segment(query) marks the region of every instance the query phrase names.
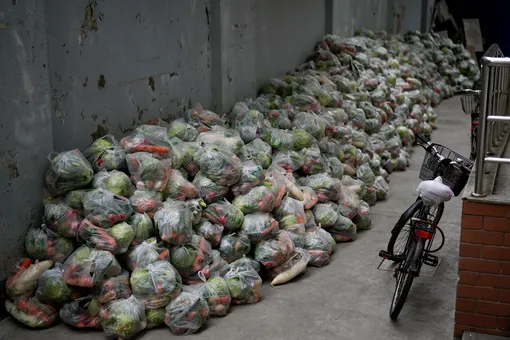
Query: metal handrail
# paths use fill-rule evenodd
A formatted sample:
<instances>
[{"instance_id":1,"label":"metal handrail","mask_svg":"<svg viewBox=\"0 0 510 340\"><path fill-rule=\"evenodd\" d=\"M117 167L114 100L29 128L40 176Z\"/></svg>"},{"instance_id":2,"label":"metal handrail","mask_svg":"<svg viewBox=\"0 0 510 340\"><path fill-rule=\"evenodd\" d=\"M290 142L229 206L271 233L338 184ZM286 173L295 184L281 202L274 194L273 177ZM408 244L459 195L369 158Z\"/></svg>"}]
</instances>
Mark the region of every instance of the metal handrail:
<instances>
[{"instance_id":1,"label":"metal handrail","mask_svg":"<svg viewBox=\"0 0 510 340\"><path fill-rule=\"evenodd\" d=\"M507 133L510 120L509 111L510 65L510 58L492 57L484 56L481 61L482 71L482 85L480 103L480 112L478 130L476 169L475 186L472 196L479 197L487 196L484 192L484 184L483 177L485 173L485 167L486 163L504 164L510 164L510 158L492 157L487 157L487 155L491 156L493 147L497 146L503 135ZM494 44L491 51L487 50L486 54L502 52L498 48L493 48Z\"/></svg>"}]
</instances>

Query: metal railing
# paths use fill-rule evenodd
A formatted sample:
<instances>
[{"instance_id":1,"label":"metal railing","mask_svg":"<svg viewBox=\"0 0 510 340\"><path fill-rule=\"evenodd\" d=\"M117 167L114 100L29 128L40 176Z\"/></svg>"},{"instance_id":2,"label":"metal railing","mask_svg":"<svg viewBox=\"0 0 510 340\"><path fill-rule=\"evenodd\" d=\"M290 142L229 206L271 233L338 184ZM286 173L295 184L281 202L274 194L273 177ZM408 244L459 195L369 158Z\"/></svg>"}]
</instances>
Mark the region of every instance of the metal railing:
<instances>
[{"instance_id":1,"label":"metal railing","mask_svg":"<svg viewBox=\"0 0 510 340\"><path fill-rule=\"evenodd\" d=\"M508 131L508 127L510 123L509 104L510 74L510 58L506 58L490 57L484 56L481 61L482 70L480 108L480 113L478 129L478 133L477 150L475 187L472 195L476 197L482 197L487 195L484 192L484 175L486 172L486 164L510 164L510 158L505 158L494 156L494 151L496 147L500 147L500 153L504 153ZM500 53L499 46L496 50L492 45L490 52L495 54ZM500 145L503 140L505 145Z\"/></svg>"},{"instance_id":2,"label":"metal railing","mask_svg":"<svg viewBox=\"0 0 510 340\"><path fill-rule=\"evenodd\" d=\"M487 50L484 54L483 57L496 57L500 58L504 57L504 55L500 48L498 44L492 44Z\"/></svg>"}]
</instances>

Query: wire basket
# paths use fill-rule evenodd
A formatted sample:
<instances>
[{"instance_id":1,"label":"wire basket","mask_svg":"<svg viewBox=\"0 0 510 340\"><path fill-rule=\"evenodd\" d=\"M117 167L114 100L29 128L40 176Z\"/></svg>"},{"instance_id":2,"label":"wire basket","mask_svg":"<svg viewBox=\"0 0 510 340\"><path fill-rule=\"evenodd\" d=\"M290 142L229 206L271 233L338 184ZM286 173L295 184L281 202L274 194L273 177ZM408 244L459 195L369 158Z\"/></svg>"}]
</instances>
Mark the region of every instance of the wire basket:
<instances>
[{"instance_id":1,"label":"wire basket","mask_svg":"<svg viewBox=\"0 0 510 340\"><path fill-rule=\"evenodd\" d=\"M426 152L422 165L419 177L422 180L433 180L435 176L441 176L444 184L448 186L453 192L456 197L461 193L467 182L470 174L462 171L459 168L450 166L443 166L435 156L428 152ZM467 158L442 145L433 143L432 145L436 148L439 154L444 157L462 164L471 171L473 166L473 162Z\"/></svg>"},{"instance_id":2,"label":"wire basket","mask_svg":"<svg viewBox=\"0 0 510 340\"><path fill-rule=\"evenodd\" d=\"M479 95L472 93L471 93L460 96L462 108L465 114L468 114L479 113Z\"/></svg>"}]
</instances>

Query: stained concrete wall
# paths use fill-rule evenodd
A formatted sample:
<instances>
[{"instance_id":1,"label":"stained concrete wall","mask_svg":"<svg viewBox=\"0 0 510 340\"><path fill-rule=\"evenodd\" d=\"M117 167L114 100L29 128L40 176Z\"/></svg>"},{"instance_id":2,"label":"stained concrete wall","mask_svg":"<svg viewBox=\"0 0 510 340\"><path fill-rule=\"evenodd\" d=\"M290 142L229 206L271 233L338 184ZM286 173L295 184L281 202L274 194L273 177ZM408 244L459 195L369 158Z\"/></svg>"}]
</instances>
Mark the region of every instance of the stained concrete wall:
<instances>
[{"instance_id":1,"label":"stained concrete wall","mask_svg":"<svg viewBox=\"0 0 510 340\"><path fill-rule=\"evenodd\" d=\"M57 151L88 146L94 137L109 132L120 137L134 126L158 116L171 117L179 116L197 102L221 112L227 111L236 101L255 97L257 90L267 78L282 75L302 62L325 32L348 36L358 27L392 31L398 26L402 30L421 28L419 11L406 9L420 7L421 0L193 0L186 1L84 0L2 0L0 5L0 129L2 138L0 153L0 280L5 277L13 260L23 253L23 236L29 227L40 223L43 180L47 154L53 149ZM404 3L406 8L398 17L394 14L403 8L398 3Z\"/></svg>"}]
</instances>

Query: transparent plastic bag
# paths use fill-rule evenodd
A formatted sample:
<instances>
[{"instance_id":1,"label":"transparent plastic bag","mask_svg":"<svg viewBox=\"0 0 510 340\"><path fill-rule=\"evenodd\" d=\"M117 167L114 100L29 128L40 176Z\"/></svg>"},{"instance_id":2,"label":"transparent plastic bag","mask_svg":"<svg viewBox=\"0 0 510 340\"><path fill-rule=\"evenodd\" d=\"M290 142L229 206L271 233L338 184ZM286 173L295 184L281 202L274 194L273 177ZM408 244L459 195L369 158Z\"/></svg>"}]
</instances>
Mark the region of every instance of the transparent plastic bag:
<instances>
[{"instance_id":1,"label":"transparent plastic bag","mask_svg":"<svg viewBox=\"0 0 510 340\"><path fill-rule=\"evenodd\" d=\"M110 252L113 254L121 254L126 252L134 238L135 234L131 226L125 222L121 222L116 224L107 230L92 224L89 220L85 219L81 224L78 233L78 239L80 242L98 250L105 250Z\"/></svg>"},{"instance_id":2,"label":"transparent plastic bag","mask_svg":"<svg viewBox=\"0 0 510 340\"><path fill-rule=\"evenodd\" d=\"M241 226L243 222L244 216L243 212L237 207L228 202L229 201L224 200L219 202L213 203L207 206L207 207L204 211L203 216L209 220L210 222L222 225L230 231L235 231L242 227Z\"/></svg>"},{"instance_id":3,"label":"transparent plastic bag","mask_svg":"<svg viewBox=\"0 0 510 340\"><path fill-rule=\"evenodd\" d=\"M304 203L304 209L307 210L311 209L318 203L319 199L319 198L315 192L311 187L307 186L305 186L300 187L300 188L303 193L304 197L303 201Z\"/></svg>"},{"instance_id":4,"label":"transparent plastic bag","mask_svg":"<svg viewBox=\"0 0 510 340\"><path fill-rule=\"evenodd\" d=\"M198 225L194 227L195 232L200 236L204 237L208 241L212 247L217 247L220 243L222 235L224 230L224 226L219 224L212 224L209 220L203 219Z\"/></svg>"},{"instance_id":5,"label":"transparent plastic bag","mask_svg":"<svg viewBox=\"0 0 510 340\"><path fill-rule=\"evenodd\" d=\"M199 170L199 166L195 163L194 158L194 154L199 151L201 147L198 143L192 142L185 142L182 146L182 168L190 175L194 177Z\"/></svg>"},{"instance_id":6,"label":"transparent plastic bag","mask_svg":"<svg viewBox=\"0 0 510 340\"><path fill-rule=\"evenodd\" d=\"M155 226L159 230L159 234L162 240L173 245L181 245L190 242L193 234L192 223L192 214L187 204L181 201L174 201L165 204L163 208L157 211L154 217Z\"/></svg>"},{"instance_id":7,"label":"transparent plastic bag","mask_svg":"<svg viewBox=\"0 0 510 340\"><path fill-rule=\"evenodd\" d=\"M48 328L59 322L58 311L53 307L41 302L36 298L17 297L13 302L6 300L5 303L5 307L8 313L18 321L31 328Z\"/></svg>"},{"instance_id":8,"label":"transparent plastic bag","mask_svg":"<svg viewBox=\"0 0 510 340\"><path fill-rule=\"evenodd\" d=\"M68 285L90 288L105 278L117 276L121 273L122 269L111 252L101 250L97 250L90 248L85 245L83 245L72 253L63 265L64 271L64 277Z\"/></svg>"},{"instance_id":9,"label":"transparent plastic bag","mask_svg":"<svg viewBox=\"0 0 510 340\"><path fill-rule=\"evenodd\" d=\"M295 250L295 246L287 232L283 230L281 230L276 238L271 240L263 241L256 245L255 252L255 259L259 261L263 266L267 268L271 268L275 267L288 260Z\"/></svg>"},{"instance_id":10,"label":"transparent plastic bag","mask_svg":"<svg viewBox=\"0 0 510 340\"><path fill-rule=\"evenodd\" d=\"M287 110L283 110L279 109L281 110L273 110L269 111L266 115L266 118L270 123L272 127L282 129L291 129L292 125L292 123L289 117Z\"/></svg>"},{"instance_id":11,"label":"transparent plastic bag","mask_svg":"<svg viewBox=\"0 0 510 340\"><path fill-rule=\"evenodd\" d=\"M293 133L287 130L269 128L264 130L263 137L262 139L271 146L274 150L281 151L292 150L294 147L294 137Z\"/></svg>"},{"instance_id":12,"label":"transparent plastic bag","mask_svg":"<svg viewBox=\"0 0 510 340\"><path fill-rule=\"evenodd\" d=\"M302 173L306 175L312 175L321 173L327 171L328 168L326 163L322 156L319 148L316 145L312 147L304 149L300 151L300 155L302 156L303 164L301 168Z\"/></svg>"},{"instance_id":13,"label":"transparent plastic bag","mask_svg":"<svg viewBox=\"0 0 510 340\"><path fill-rule=\"evenodd\" d=\"M303 185L307 186L312 188L316 194L319 202L337 201L340 191L341 183L340 185L340 180L332 177L325 173L313 175L301 178L299 182Z\"/></svg>"},{"instance_id":14,"label":"transparent plastic bag","mask_svg":"<svg viewBox=\"0 0 510 340\"><path fill-rule=\"evenodd\" d=\"M152 220L147 214L143 213L134 213L127 222L132 226L134 232L134 236L133 240L131 244L133 245L138 245L152 237L156 235L156 230L153 224Z\"/></svg>"},{"instance_id":15,"label":"transparent plastic bag","mask_svg":"<svg viewBox=\"0 0 510 340\"><path fill-rule=\"evenodd\" d=\"M135 246L131 247L126 254L126 268L131 271L133 271L137 268L145 268L150 264L159 261L170 261L170 254L169 250L162 245L158 243L155 237L153 237L146 240L140 244Z\"/></svg>"},{"instance_id":16,"label":"transparent plastic bag","mask_svg":"<svg viewBox=\"0 0 510 340\"><path fill-rule=\"evenodd\" d=\"M200 170L196 175L193 181L193 185L197 188L199 197L200 197L208 204L216 202L224 199L224 196L229 192L229 187L223 186L215 183L210 179L206 177Z\"/></svg>"},{"instance_id":17,"label":"transparent plastic bag","mask_svg":"<svg viewBox=\"0 0 510 340\"><path fill-rule=\"evenodd\" d=\"M240 158L243 162L247 161L251 161L262 166L263 169L267 169L271 165L272 159L272 150L271 146L258 137L252 141L244 146L240 154Z\"/></svg>"},{"instance_id":18,"label":"transparent plastic bag","mask_svg":"<svg viewBox=\"0 0 510 340\"><path fill-rule=\"evenodd\" d=\"M142 303L134 296L131 296L126 299L115 300L102 307L100 311L101 321L101 325L105 334L109 337L116 337L126 339L132 339L140 332L146 328L147 324L144 307Z\"/></svg>"},{"instance_id":19,"label":"transparent plastic bag","mask_svg":"<svg viewBox=\"0 0 510 340\"><path fill-rule=\"evenodd\" d=\"M134 296L144 303L146 309L157 309L165 306L180 294L182 287L182 281L181 277L175 268L167 261L157 261L147 265L145 268L137 267L132 273L130 279L131 288Z\"/></svg>"},{"instance_id":20,"label":"transparent plastic bag","mask_svg":"<svg viewBox=\"0 0 510 340\"><path fill-rule=\"evenodd\" d=\"M327 230L332 236L336 242L347 242L352 241L356 239L357 227L349 218L339 215L338 219L332 227Z\"/></svg>"},{"instance_id":21,"label":"transparent plastic bag","mask_svg":"<svg viewBox=\"0 0 510 340\"><path fill-rule=\"evenodd\" d=\"M73 298L73 290L66 284L64 277L64 271L61 263L56 263L54 268L49 269L42 273L38 280L38 284L36 292L36 296L39 301L50 304L61 305L72 300Z\"/></svg>"},{"instance_id":22,"label":"transparent plastic bag","mask_svg":"<svg viewBox=\"0 0 510 340\"><path fill-rule=\"evenodd\" d=\"M290 227L296 224L304 224L306 221L306 216L304 211L303 202L290 197L285 197L279 207L274 212L279 224L280 228L285 228Z\"/></svg>"},{"instance_id":23,"label":"transparent plastic bag","mask_svg":"<svg viewBox=\"0 0 510 340\"><path fill-rule=\"evenodd\" d=\"M169 159L161 160L157 159L153 154L145 152L138 152L133 154L129 154L126 156L127 164L133 182L139 190L149 189L150 190L163 191L171 175L172 169L172 163Z\"/></svg>"},{"instance_id":24,"label":"transparent plastic bag","mask_svg":"<svg viewBox=\"0 0 510 340\"><path fill-rule=\"evenodd\" d=\"M416 192L424 201L428 205L433 205L437 206L442 203L449 201L454 195L452 191L448 186L444 185L441 177L437 177L433 180L425 181L421 182L416 191Z\"/></svg>"},{"instance_id":25,"label":"transparent plastic bag","mask_svg":"<svg viewBox=\"0 0 510 340\"><path fill-rule=\"evenodd\" d=\"M262 128L265 126L264 121L264 115L257 110L247 110L242 114L237 116L233 122L233 125L239 133L242 140L247 143L251 141L260 136Z\"/></svg>"},{"instance_id":26,"label":"transparent plastic bag","mask_svg":"<svg viewBox=\"0 0 510 340\"><path fill-rule=\"evenodd\" d=\"M353 221L356 225L357 226L357 230L367 230L371 229L372 225L371 224L371 220L369 204L365 201L361 201L359 209L357 214Z\"/></svg>"},{"instance_id":27,"label":"transparent plastic bag","mask_svg":"<svg viewBox=\"0 0 510 340\"><path fill-rule=\"evenodd\" d=\"M228 285L225 279L219 276L215 276L205 281L204 279L204 284L200 286L199 291L202 297L206 300L209 307L209 313L211 317L219 316L223 316L227 315L230 307L231 302L231 298Z\"/></svg>"},{"instance_id":28,"label":"transparent plastic bag","mask_svg":"<svg viewBox=\"0 0 510 340\"><path fill-rule=\"evenodd\" d=\"M165 323L173 334L178 335L183 335L192 334L199 330L205 323L209 317L209 308L207 302L198 291L186 285L180 295L168 305L166 307Z\"/></svg>"},{"instance_id":29,"label":"transparent plastic bag","mask_svg":"<svg viewBox=\"0 0 510 340\"><path fill-rule=\"evenodd\" d=\"M74 250L74 245L72 240L63 237L57 234L43 225L41 228L30 228L25 238L25 249L27 253L31 258L39 260L50 260L56 262L64 262Z\"/></svg>"},{"instance_id":30,"label":"transparent plastic bag","mask_svg":"<svg viewBox=\"0 0 510 340\"><path fill-rule=\"evenodd\" d=\"M280 151L273 155L273 159L272 164L277 165L281 167L286 170L292 171L296 171L303 166L303 159L301 155L295 151L290 151Z\"/></svg>"},{"instance_id":31,"label":"transparent plastic bag","mask_svg":"<svg viewBox=\"0 0 510 340\"><path fill-rule=\"evenodd\" d=\"M235 197L232 204L240 210L243 214L247 214L255 212L271 212L275 205L275 195L271 190L264 186L260 186L254 188L248 192L248 194Z\"/></svg>"},{"instance_id":32,"label":"transparent plastic bag","mask_svg":"<svg viewBox=\"0 0 510 340\"><path fill-rule=\"evenodd\" d=\"M91 191L88 189L75 189L77 190L72 190L66 193L64 197L63 198L64 203L66 204L73 209L74 209L80 214L84 213L83 212L83 198L88 191Z\"/></svg>"},{"instance_id":33,"label":"transparent plastic bag","mask_svg":"<svg viewBox=\"0 0 510 340\"><path fill-rule=\"evenodd\" d=\"M284 170L276 166L277 171L275 170L270 171L266 172L265 178L264 185L271 190L274 195L274 208L278 208L282 202L283 198L287 192L287 187L291 187L293 183L294 179L290 173L288 177L280 171Z\"/></svg>"},{"instance_id":34,"label":"transparent plastic bag","mask_svg":"<svg viewBox=\"0 0 510 340\"><path fill-rule=\"evenodd\" d=\"M192 183L187 180L179 170L174 169L171 174L163 193L166 198L181 200L192 199L198 196L198 191Z\"/></svg>"},{"instance_id":35,"label":"transparent plastic bag","mask_svg":"<svg viewBox=\"0 0 510 340\"><path fill-rule=\"evenodd\" d=\"M111 171L107 171L103 170L95 174L92 183L92 188L101 188L109 191L115 194L120 196L129 197L133 193L134 189L133 185L129 177L125 173L115 170Z\"/></svg>"},{"instance_id":36,"label":"transparent plastic bag","mask_svg":"<svg viewBox=\"0 0 510 340\"><path fill-rule=\"evenodd\" d=\"M23 258L13 267L6 281L6 289L7 295L13 299L20 296L32 296L36 290L39 278L46 271L53 265L53 261L47 261L35 262L28 258Z\"/></svg>"},{"instance_id":37,"label":"transparent plastic bag","mask_svg":"<svg viewBox=\"0 0 510 340\"><path fill-rule=\"evenodd\" d=\"M212 249L210 243L203 237L194 234L190 242L180 246L175 246L170 249L170 257L172 265L177 269L183 279L185 279L193 274L198 272L207 266L212 260Z\"/></svg>"},{"instance_id":38,"label":"transparent plastic bag","mask_svg":"<svg viewBox=\"0 0 510 340\"><path fill-rule=\"evenodd\" d=\"M59 153L53 153L48 156L50 164L45 176L45 180L48 191L53 196L58 196L74 189L78 189L87 185L92 181L94 173L91 165L78 149L77 149Z\"/></svg>"},{"instance_id":39,"label":"transparent plastic bag","mask_svg":"<svg viewBox=\"0 0 510 340\"><path fill-rule=\"evenodd\" d=\"M268 213L262 213L254 212L256 213L249 214L244 217L244 221L241 229L242 233L246 235L252 243L256 243L265 240L270 239L278 235L278 222Z\"/></svg>"},{"instance_id":40,"label":"transparent plastic bag","mask_svg":"<svg viewBox=\"0 0 510 340\"><path fill-rule=\"evenodd\" d=\"M271 285L275 286L276 285L282 284L290 281L304 272L312 256L305 250L301 248L296 247L295 251L291 258L285 262L280 265L269 270L270 277L272 278Z\"/></svg>"},{"instance_id":41,"label":"transparent plastic bag","mask_svg":"<svg viewBox=\"0 0 510 340\"><path fill-rule=\"evenodd\" d=\"M169 147L168 130L166 127L153 125L140 125L134 130L132 134L121 139L119 144L129 153L138 153L142 152L151 154L155 157L160 159L169 157Z\"/></svg>"},{"instance_id":42,"label":"transparent plastic bag","mask_svg":"<svg viewBox=\"0 0 510 340\"><path fill-rule=\"evenodd\" d=\"M112 300L122 299L126 299L130 297L132 293L130 285L130 273L124 270L121 274L115 277L109 278L103 281L96 287L95 294L97 297L98 301L102 304L106 303Z\"/></svg>"},{"instance_id":43,"label":"transparent plastic bag","mask_svg":"<svg viewBox=\"0 0 510 340\"><path fill-rule=\"evenodd\" d=\"M224 120L217 114L209 110L203 108L201 104L197 103L194 108L187 111L187 119L189 123L193 126L198 129L199 132L205 132L210 130L212 126L216 125L221 126L225 124Z\"/></svg>"},{"instance_id":44,"label":"transparent plastic bag","mask_svg":"<svg viewBox=\"0 0 510 340\"><path fill-rule=\"evenodd\" d=\"M361 199L371 206L375 205L377 201L377 197L376 190L372 187L367 185L365 194L361 197Z\"/></svg>"},{"instance_id":45,"label":"transparent plastic bag","mask_svg":"<svg viewBox=\"0 0 510 340\"><path fill-rule=\"evenodd\" d=\"M56 202L54 203L46 203L45 208L43 219L43 223L45 223L47 227L64 237L73 238L76 236L79 226L83 218L77 210L73 209L67 205Z\"/></svg>"},{"instance_id":46,"label":"transparent plastic bag","mask_svg":"<svg viewBox=\"0 0 510 340\"><path fill-rule=\"evenodd\" d=\"M344 164L336 157L330 157L326 159L326 161L328 172L331 177L340 179L343 177L344 173Z\"/></svg>"},{"instance_id":47,"label":"transparent plastic bag","mask_svg":"<svg viewBox=\"0 0 510 340\"><path fill-rule=\"evenodd\" d=\"M96 172L103 169L108 170L122 170L127 168L126 161L126 152L120 145L113 135L106 135L92 142L89 148L83 151L83 154L93 167Z\"/></svg>"},{"instance_id":48,"label":"transparent plastic bag","mask_svg":"<svg viewBox=\"0 0 510 340\"><path fill-rule=\"evenodd\" d=\"M232 187L232 191L235 196L240 195L244 195L248 193L251 189L258 185L262 184L264 179L262 166L251 161L246 161L241 164L242 168L240 178L237 184Z\"/></svg>"},{"instance_id":49,"label":"transparent plastic bag","mask_svg":"<svg viewBox=\"0 0 510 340\"><path fill-rule=\"evenodd\" d=\"M205 145L209 147L226 150L234 154L238 154L241 150L244 145L244 143L240 136L239 132L233 129L227 129L218 127L214 127L211 131L205 132L200 133L195 141L201 145Z\"/></svg>"},{"instance_id":50,"label":"transparent plastic bag","mask_svg":"<svg viewBox=\"0 0 510 340\"><path fill-rule=\"evenodd\" d=\"M308 229L307 228L306 237L305 248L311 256L309 263L310 266L318 267L322 267L329 264L331 256L334 250L336 243L332 236L327 232L321 228L317 227L313 227Z\"/></svg>"},{"instance_id":51,"label":"transparent plastic bag","mask_svg":"<svg viewBox=\"0 0 510 340\"><path fill-rule=\"evenodd\" d=\"M200 172L205 176L217 184L225 186L231 186L236 183L237 183L240 177L242 168L239 158L234 154L226 149L214 148L204 148L195 154L194 159L196 163L200 168Z\"/></svg>"},{"instance_id":52,"label":"transparent plastic bag","mask_svg":"<svg viewBox=\"0 0 510 340\"><path fill-rule=\"evenodd\" d=\"M340 215L338 211L338 205L332 202L328 202L326 203L319 203L313 207L313 211L316 223L320 225L323 228L329 228L334 226Z\"/></svg>"},{"instance_id":53,"label":"transparent plastic bag","mask_svg":"<svg viewBox=\"0 0 510 340\"><path fill-rule=\"evenodd\" d=\"M129 198L134 211L138 213L147 213L148 215L153 217L154 213L162 206L163 194L157 191L141 190L136 190L130 198Z\"/></svg>"},{"instance_id":54,"label":"transparent plastic bag","mask_svg":"<svg viewBox=\"0 0 510 340\"><path fill-rule=\"evenodd\" d=\"M298 129L304 130L317 140L319 140L325 136L326 125L323 119L319 119L321 118L315 114L307 112L300 112L295 115L293 122L294 126Z\"/></svg>"},{"instance_id":55,"label":"transparent plastic bag","mask_svg":"<svg viewBox=\"0 0 510 340\"><path fill-rule=\"evenodd\" d=\"M164 323L166 312L164 307L156 309L146 309L145 311L147 322L147 329L152 329L160 326L164 324Z\"/></svg>"},{"instance_id":56,"label":"transparent plastic bag","mask_svg":"<svg viewBox=\"0 0 510 340\"><path fill-rule=\"evenodd\" d=\"M241 233L234 233L227 235L223 236L220 243L219 250L222 258L229 263L230 263L241 258L249 253L251 249L251 244L249 238L245 235Z\"/></svg>"},{"instance_id":57,"label":"transparent plastic bag","mask_svg":"<svg viewBox=\"0 0 510 340\"><path fill-rule=\"evenodd\" d=\"M104 189L94 189L86 194L83 200L84 211L86 218L95 225L105 228L109 228L116 223L127 220L131 215L133 211L129 199L114 194Z\"/></svg>"},{"instance_id":58,"label":"transparent plastic bag","mask_svg":"<svg viewBox=\"0 0 510 340\"><path fill-rule=\"evenodd\" d=\"M339 200L338 201L338 210L341 215L350 219L353 219L358 213L359 206L361 202L357 194L348 187L344 186L341 191Z\"/></svg>"},{"instance_id":59,"label":"transparent plastic bag","mask_svg":"<svg viewBox=\"0 0 510 340\"><path fill-rule=\"evenodd\" d=\"M361 164L356 170L356 174L357 178L362 180L366 185L370 185L371 186L374 184L376 176L374 174L369 164Z\"/></svg>"},{"instance_id":60,"label":"transparent plastic bag","mask_svg":"<svg viewBox=\"0 0 510 340\"><path fill-rule=\"evenodd\" d=\"M199 272L194 273L185 279L184 282L189 285L200 284L204 281L202 280L219 275L220 271L225 270L223 269L229 265L221 256L220 252L214 249L211 251L212 257L212 261L207 265L203 268L198 271Z\"/></svg>"},{"instance_id":61,"label":"transparent plastic bag","mask_svg":"<svg viewBox=\"0 0 510 340\"><path fill-rule=\"evenodd\" d=\"M240 259L231 263L223 277L228 285L229 291L231 298L231 304L236 305L257 303L260 299L260 292L262 285L262 279L254 268L246 260Z\"/></svg>"},{"instance_id":62,"label":"transparent plastic bag","mask_svg":"<svg viewBox=\"0 0 510 340\"><path fill-rule=\"evenodd\" d=\"M101 324L100 311L101 305L97 299L90 297L85 297L65 304L60 310L59 315L61 321L71 326L79 328L86 328L101 329Z\"/></svg>"},{"instance_id":63,"label":"transparent plastic bag","mask_svg":"<svg viewBox=\"0 0 510 340\"><path fill-rule=\"evenodd\" d=\"M186 142L192 142L196 140L199 134L198 130L194 127L181 119L176 119L178 120L173 120L170 124L168 128L168 135L171 137L176 137Z\"/></svg>"},{"instance_id":64,"label":"transparent plastic bag","mask_svg":"<svg viewBox=\"0 0 510 340\"><path fill-rule=\"evenodd\" d=\"M382 176L377 176L374 183L373 187L376 191L377 199L378 201L386 199L389 193L389 185L386 181Z\"/></svg>"},{"instance_id":65,"label":"transparent plastic bag","mask_svg":"<svg viewBox=\"0 0 510 340\"><path fill-rule=\"evenodd\" d=\"M295 129L292 131L293 137L293 147L295 151L299 151L305 148L309 148L310 147L316 143L316 139L309 133L303 129Z\"/></svg>"}]
</instances>

